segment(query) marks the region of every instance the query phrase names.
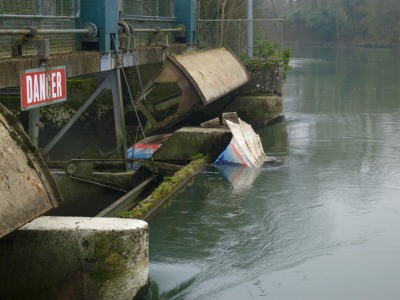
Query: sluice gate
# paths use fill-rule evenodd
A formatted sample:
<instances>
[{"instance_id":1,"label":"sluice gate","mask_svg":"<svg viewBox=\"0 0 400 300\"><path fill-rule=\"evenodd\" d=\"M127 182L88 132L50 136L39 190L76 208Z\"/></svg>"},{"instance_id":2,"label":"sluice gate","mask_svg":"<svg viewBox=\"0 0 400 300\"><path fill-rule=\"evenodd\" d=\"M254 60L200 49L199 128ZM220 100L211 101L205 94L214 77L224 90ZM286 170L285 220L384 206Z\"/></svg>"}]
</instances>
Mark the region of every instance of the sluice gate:
<instances>
[{"instance_id":1,"label":"sluice gate","mask_svg":"<svg viewBox=\"0 0 400 300\"><path fill-rule=\"evenodd\" d=\"M174 123L203 107L211 103L232 92L249 81L250 77L245 68L237 58L228 50L224 48L217 48L204 51L187 53L180 55L169 55L163 67L157 75L148 83L144 87L137 101L139 109L146 117L145 132L151 132Z\"/></svg>"}]
</instances>

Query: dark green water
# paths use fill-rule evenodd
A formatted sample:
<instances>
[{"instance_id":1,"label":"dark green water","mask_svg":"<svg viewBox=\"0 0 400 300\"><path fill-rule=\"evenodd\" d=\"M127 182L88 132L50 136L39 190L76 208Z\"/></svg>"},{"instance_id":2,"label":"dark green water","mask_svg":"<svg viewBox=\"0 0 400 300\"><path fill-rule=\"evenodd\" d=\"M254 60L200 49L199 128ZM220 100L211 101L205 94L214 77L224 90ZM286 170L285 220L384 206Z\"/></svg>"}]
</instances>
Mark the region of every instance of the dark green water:
<instances>
[{"instance_id":1,"label":"dark green water","mask_svg":"<svg viewBox=\"0 0 400 300\"><path fill-rule=\"evenodd\" d=\"M384 49L299 49L294 51L293 70L288 74L285 86L285 122L259 131L266 153L278 159L277 164L241 174L241 170L235 169L230 182L224 169L208 168L196 176L191 183L153 217L150 223L150 275L153 279L154 299L400 299L400 72L399 51Z\"/></svg>"}]
</instances>

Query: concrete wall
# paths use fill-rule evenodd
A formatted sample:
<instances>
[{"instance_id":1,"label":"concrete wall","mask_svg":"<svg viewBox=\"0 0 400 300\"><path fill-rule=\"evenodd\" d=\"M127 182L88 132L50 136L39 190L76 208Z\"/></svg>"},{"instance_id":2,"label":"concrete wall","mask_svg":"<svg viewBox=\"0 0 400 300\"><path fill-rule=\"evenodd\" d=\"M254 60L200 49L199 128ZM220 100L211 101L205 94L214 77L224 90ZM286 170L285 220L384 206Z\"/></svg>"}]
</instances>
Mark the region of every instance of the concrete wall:
<instances>
[{"instance_id":1,"label":"concrete wall","mask_svg":"<svg viewBox=\"0 0 400 300\"><path fill-rule=\"evenodd\" d=\"M262 67L257 67L257 64L255 62L255 66L247 66L251 79L247 84L238 90L237 94L242 95L275 95L282 96L283 92L283 86L285 78L284 68L282 62L273 62L269 63L265 63Z\"/></svg>"},{"instance_id":2,"label":"concrete wall","mask_svg":"<svg viewBox=\"0 0 400 300\"><path fill-rule=\"evenodd\" d=\"M101 57L100 52L94 51L79 51L75 52L62 54L52 54L50 58L46 63L47 67L66 65L67 77L72 77L96 73L102 70L101 65L104 64L109 68L116 64L116 58L110 54L109 63L107 65L107 60ZM0 59L0 88L20 86L20 70L37 69L40 64L40 56L36 56L7 58L8 59ZM130 66L159 63L165 59L165 50L163 46L149 46L137 48L133 51L134 55L130 54L125 55L123 59L125 67ZM170 47L175 53L185 52L186 48L186 44L171 44Z\"/></svg>"},{"instance_id":3,"label":"concrete wall","mask_svg":"<svg viewBox=\"0 0 400 300\"><path fill-rule=\"evenodd\" d=\"M41 217L27 224L10 235L0 240L0 299L132 299L147 290L148 278L148 226L146 222L129 219L66 217Z\"/></svg>"},{"instance_id":4,"label":"concrete wall","mask_svg":"<svg viewBox=\"0 0 400 300\"><path fill-rule=\"evenodd\" d=\"M95 73L100 71L100 53L96 52L76 52L73 53L53 55L47 62L47 67L66 65L67 67L67 76L70 77L86 74ZM20 84L20 71L22 70L35 69L39 67L40 63L40 56L33 56L31 57L17 57L9 59L0 60L0 88L19 86Z\"/></svg>"}]
</instances>

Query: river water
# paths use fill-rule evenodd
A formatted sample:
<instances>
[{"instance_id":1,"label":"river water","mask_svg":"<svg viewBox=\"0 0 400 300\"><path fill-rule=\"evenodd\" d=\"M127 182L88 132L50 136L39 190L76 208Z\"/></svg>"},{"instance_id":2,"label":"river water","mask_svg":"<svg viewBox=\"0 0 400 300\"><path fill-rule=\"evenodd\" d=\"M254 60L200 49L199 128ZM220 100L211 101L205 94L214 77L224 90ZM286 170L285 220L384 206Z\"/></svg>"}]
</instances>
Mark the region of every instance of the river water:
<instances>
[{"instance_id":1,"label":"river water","mask_svg":"<svg viewBox=\"0 0 400 300\"><path fill-rule=\"evenodd\" d=\"M399 51L394 49L295 49L293 53L293 70L288 73L285 85L285 122L259 130L265 152L276 159L276 163L251 171L247 170L209 167L193 178L190 184L178 194L150 220L150 275L152 279L152 299L400 299L400 70Z\"/></svg>"}]
</instances>

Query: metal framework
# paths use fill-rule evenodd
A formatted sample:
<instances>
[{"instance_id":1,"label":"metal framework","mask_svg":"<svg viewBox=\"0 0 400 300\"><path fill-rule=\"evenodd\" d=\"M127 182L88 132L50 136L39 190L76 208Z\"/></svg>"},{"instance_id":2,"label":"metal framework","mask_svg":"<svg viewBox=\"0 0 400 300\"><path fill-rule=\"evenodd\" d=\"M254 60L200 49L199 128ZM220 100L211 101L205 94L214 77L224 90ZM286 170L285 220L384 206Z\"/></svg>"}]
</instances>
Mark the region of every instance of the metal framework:
<instances>
[{"instance_id":1,"label":"metal framework","mask_svg":"<svg viewBox=\"0 0 400 300\"><path fill-rule=\"evenodd\" d=\"M173 31L164 30L175 26L176 21L174 9L174 0L138 0L134 1L130 0L123 0L122 5L122 15L123 21L130 25L134 30L135 34L134 39L134 44L139 46L151 43L164 43L166 39L172 40ZM145 28L159 28L164 29L161 34L155 35L153 34L149 35L149 31L140 31Z\"/></svg>"},{"instance_id":2,"label":"metal framework","mask_svg":"<svg viewBox=\"0 0 400 300\"><path fill-rule=\"evenodd\" d=\"M50 53L70 52L81 49L80 40L76 38L76 33L84 33L85 29L77 29L83 32L71 31L76 28L80 28L80 0L0 0L0 58L7 58L12 56L13 52L13 48L20 38L18 35L26 35L31 28L36 28L41 38L50 40ZM121 21L127 24L132 28L131 33L134 34L134 42L135 46L139 46L149 44L164 44L166 40L173 40L174 34L179 33L179 29L174 30L176 23L174 0L120 0L121 17ZM23 52L18 55L26 56L37 55L38 51L37 43L30 41L24 41Z\"/></svg>"},{"instance_id":3,"label":"metal framework","mask_svg":"<svg viewBox=\"0 0 400 300\"><path fill-rule=\"evenodd\" d=\"M74 33L60 35L57 33L52 33L51 30L59 29L57 30L75 28L76 20L79 15L79 8L78 1L72 0L0 0L0 30L19 30L34 27L44 30L50 30L50 33L43 33L43 38L50 40L50 52L69 52L76 49L76 41ZM2 35L0 41L0 58L5 57L11 57L13 45L19 36L6 35ZM23 56L32 55L38 55L37 44L28 42L21 53Z\"/></svg>"},{"instance_id":4,"label":"metal framework","mask_svg":"<svg viewBox=\"0 0 400 300\"><path fill-rule=\"evenodd\" d=\"M134 1L130 0L123 0L123 11L125 18L135 19L136 18L153 18L157 20L161 18L174 18L174 0L138 0Z\"/></svg>"},{"instance_id":5,"label":"metal framework","mask_svg":"<svg viewBox=\"0 0 400 300\"><path fill-rule=\"evenodd\" d=\"M283 33L283 19L264 19L244 20L238 19L236 20L198 20L197 47L200 49L214 48L223 46L228 48L232 51L239 57L248 55L248 49L252 48L253 51L257 42L263 41L267 41L275 44L279 47L280 55L282 55ZM252 25L253 45L248 45L248 26Z\"/></svg>"}]
</instances>

